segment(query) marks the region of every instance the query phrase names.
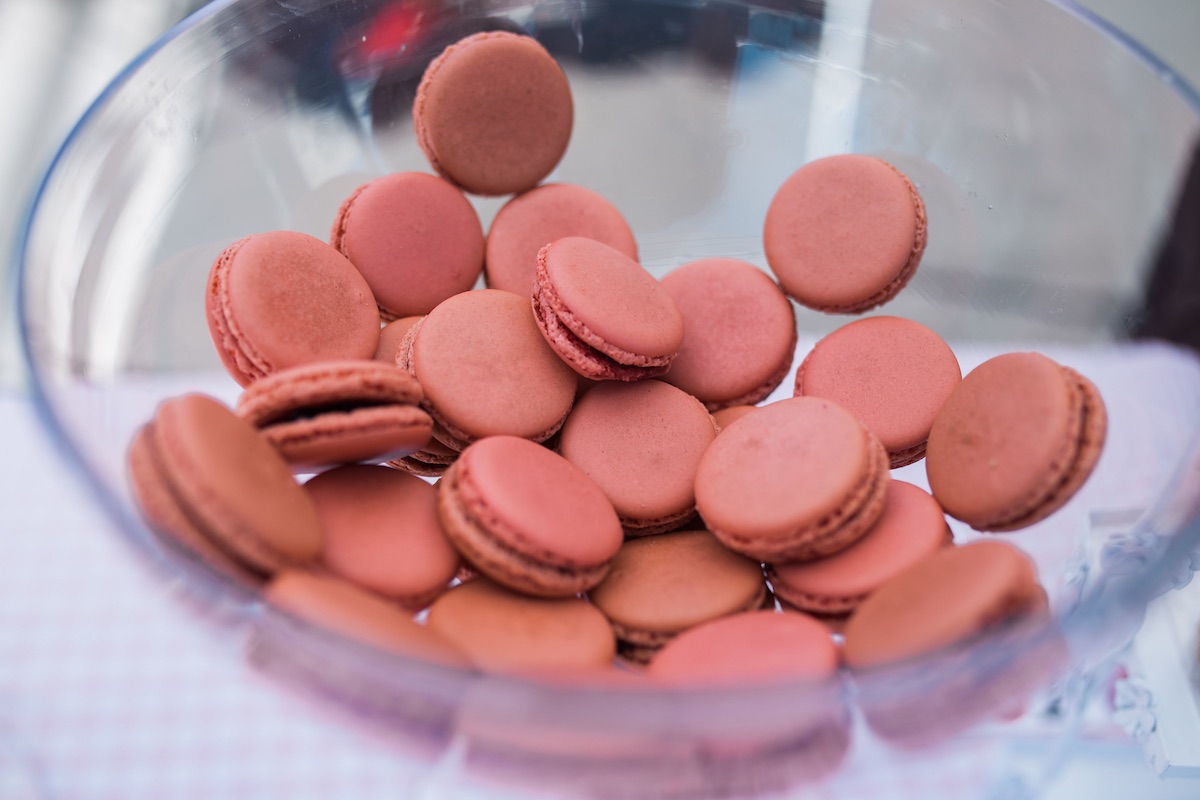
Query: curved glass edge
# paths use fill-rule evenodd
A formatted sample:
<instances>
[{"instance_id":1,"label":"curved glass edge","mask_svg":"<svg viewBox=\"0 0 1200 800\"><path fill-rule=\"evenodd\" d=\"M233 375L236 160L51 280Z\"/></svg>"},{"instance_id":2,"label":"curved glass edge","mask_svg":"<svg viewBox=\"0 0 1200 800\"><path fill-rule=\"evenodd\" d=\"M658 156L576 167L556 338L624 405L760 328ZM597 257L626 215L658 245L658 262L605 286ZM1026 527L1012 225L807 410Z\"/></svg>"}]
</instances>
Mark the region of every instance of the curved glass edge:
<instances>
[{"instance_id":1,"label":"curved glass edge","mask_svg":"<svg viewBox=\"0 0 1200 800\"><path fill-rule=\"evenodd\" d=\"M1119 43L1134 55L1163 80L1168 83L1200 113L1200 89L1194 86L1161 58L1140 42L1089 8L1083 6L1076 0L1045 0L1096 28L1109 38Z\"/></svg>"},{"instance_id":2,"label":"curved glass edge","mask_svg":"<svg viewBox=\"0 0 1200 800\"><path fill-rule=\"evenodd\" d=\"M37 414L59 454L71 462L71 469L82 472L85 482L109 517L125 531L133 533L140 555L149 558L156 567L178 571L180 567L156 545L140 520L91 473L80 467L74 442L53 414L49 389L35 369L29 334L29 319L24 301L27 280L26 261L29 236L34 217L56 168L94 116L143 64L166 45L201 22L218 14L239 0L214 0L168 30L125 67L103 90L75 124L51 160L34 194L21 224L15 250L18 306L18 325L22 334L21 349ZM1158 74L1171 76L1172 87L1200 114L1200 93L1142 45L1073 0L1045 0L1085 21L1124 47ZM1160 559L1149 569L1151 581L1131 581L1104 595L1104 603L1089 607L1090 617L1103 619L1102 609L1148 597L1155 579L1171 571L1170 557L1187 552L1192 544L1200 540L1200 517L1194 517L1174 536ZM389 663L416 672L427 670L429 665L422 660L391 654L380 654ZM233 587L233 583L211 570L204 570L207 581L212 585L214 600L218 588ZM458 678L457 687L444 686L445 692L457 692L466 682L483 677L475 673L452 671ZM518 678L487 678L513 686L531 687L529 683ZM319 634L331 644L344 644L344 638L320 630ZM683 690L677 694L708 698L712 693L704 690ZM1043 627L1047 630L1057 629L1065 620L1052 617ZM647 698L630 691L631 706L637 706ZM947 656L967 649L964 645L948 648ZM855 681L860 685L871 676L862 676ZM763 690L741 689L750 693Z\"/></svg>"}]
</instances>

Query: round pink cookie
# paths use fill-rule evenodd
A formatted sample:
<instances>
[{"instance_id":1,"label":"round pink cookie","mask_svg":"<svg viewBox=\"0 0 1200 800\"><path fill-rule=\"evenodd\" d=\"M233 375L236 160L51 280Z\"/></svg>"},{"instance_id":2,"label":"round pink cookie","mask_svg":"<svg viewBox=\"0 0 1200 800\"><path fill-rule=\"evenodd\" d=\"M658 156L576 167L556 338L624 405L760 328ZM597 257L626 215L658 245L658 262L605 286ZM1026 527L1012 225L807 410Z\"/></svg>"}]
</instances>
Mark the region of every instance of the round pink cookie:
<instances>
[{"instance_id":1,"label":"round pink cookie","mask_svg":"<svg viewBox=\"0 0 1200 800\"><path fill-rule=\"evenodd\" d=\"M756 410L759 406L749 405L734 405L722 408L712 413L712 417L716 425L719 432L730 426L734 422L744 416Z\"/></svg>"},{"instance_id":2,"label":"round pink cookie","mask_svg":"<svg viewBox=\"0 0 1200 800\"><path fill-rule=\"evenodd\" d=\"M324 472L304 484L321 518L325 539L321 562L330 572L414 611L424 608L447 588L460 566L459 556L443 534L437 514L437 491L431 484L401 471L382 466L350 465Z\"/></svg>"},{"instance_id":3,"label":"round pink cookie","mask_svg":"<svg viewBox=\"0 0 1200 800\"><path fill-rule=\"evenodd\" d=\"M422 389L413 377L398 367L372 360L318 362L277 372L248 387L238 400L237 413L263 432L293 467L304 470L359 461L383 461L408 455L429 442L433 420L420 407Z\"/></svg>"},{"instance_id":4,"label":"round pink cookie","mask_svg":"<svg viewBox=\"0 0 1200 800\"><path fill-rule=\"evenodd\" d=\"M279 454L256 430L215 399L196 393L163 401L147 429L143 446L157 477L180 513L209 541L254 572L269 574L283 567L311 563L320 552L322 540L320 520L313 505ZM152 506L147 515L151 524L169 520Z\"/></svg>"},{"instance_id":5,"label":"round pink cookie","mask_svg":"<svg viewBox=\"0 0 1200 800\"><path fill-rule=\"evenodd\" d=\"M701 459L695 485L697 507L708 528L729 548L766 562L811 559L843 550L865 535L883 511L888 483L887 456L880 443L849 412L828 400L803 397L777 401L741 418L720 433Z\"/></svg>"},{"instance_id":6,"label":"round pink cookie","mask_svg":"<svg viewBox=\"0 0 1200 800\"><path fill-rule=\"evenodd\" d=\"M248 236L227 247L214 263L209 276L206 299L206 318L217 352L230 375L242 386L280 369L316 361L347 358L371 358L378 344L380 319L370 287L352 264L332 247L309 235L288 231L275 231Z\"/></svg>"},{"instance_id":7,"label":"round pink cookie","mask_svg":"<svg viewBox=\"0 0 1200 800\"><path fill-rule=\"evenodd\" d=\"M694 397L662 381L648 380L631 384L606 382L590 390L578 400L561 431L558 448L561 454L595 481L609 498L629 535L644 535L677 528L695 515L694 483L697 464L717 434L711 416Z\"/></svg>"},{"instance_id":8,"label":"round pink cookie","mask_svg":"<svg viewBox=\"0 0 1200 800\"><path fill-rule=\"evenodd\" d=\"M829 398L849 410L876 436L888 451L892 469L922 460L929 432L942 406L961 379L961 370L953 351L935 332L917 322L889 315L853 321L822 338L799 366L795 381L795 395Z\"/></svg>"},{"instance_id":9,"label":"round pink cookie","mask_svg":"<svg viewBox=\"0 0 1200 800\"><path fill-rule=\"evenodd\" d=\"M390 364L396 365L400 347L408 330L420 320L422 316L411 316L393 320L384 325L380 332L379 342L374 359Z\"/></svg>"},{"instance_id":10,"label":"round pink cookie","mask_svg":"<svg viewBox=\"0 0 1200 800\"><path fill-rule=\"evenodd\" d=\"M433 436L457 451L473 441L489 435L508 434L543 442L560 428L573 403L576 389L575 375L550 349L535 323L529 300L501 290L480 290L460 294L442 303L408 332L397 362L417 378L425 393L424 406L437 423Z\"/></svg>"},{"instance_id":11,"label":"round pink cookie","mask_svg":"<svg viewBox=\"0 0 1200 800\"><path fill-rule=\"evenodd\" d=\"M552 56L534 38L507 32L483 32L465 38L447 48L427 68L418 87L413 109L413 122L418 143L433 168L446 179L477 195L501 195L520 192L537 185L558 163L567 148L573 125L573 104L568 79Z\"/></svg>"},{"instance_id":12,"label":"round pink cookie","mask_svg":"<svg viewBox=\"0 0 1200 800\"><path fill-rule=\"evenodd\" d=\"M546 244L568 236L580 236L601 242L637 260L637 245L629 225L617 209L598 193L577 185L560 183L542 185L512 198L497 214L487 234L485 269L488 286L526 296L532 292L538 253Z\"/></svg>"},{"instance_id":13,"label":"round pink cookie","mask_svg":"<svg viewBox=\"0 0 1200 800\"><path fill-rule=\"evenodd\" d=\"M677 355L683 339L683 319L668 293L638 262L602 243L579 237L567 237L546 245L538 254L533 303L538 326L553 349L579 374L592 379L633 381L665 374Z\"/></svg>"},{"instance_id":14,"label":"round pink cookie","mask_svg":"<svg viewBox=\"0 0 1200 800\"><path fill-rule=\"evenodd\" d=\"M867 596L890 578L941 549L953 540L941 508L929 493L911 484L893 480L889 485L884 511L879 520L863 538L843 551L825 558L806 562L774 564L767 570L776 595L783 601L803 611L826 615L850 613Z\"/></svg>"},{"instance_id":15,"label":"round pink cookie","mask_svg":"<svg viewBox=\"0 0 1200 800\"><path fill-rule=\"evenodd\" d=\"M763 239L767 261L786 292L801 304L822 312L858 313L887 302L903 288L915 273L926 244L926 221L924 205L914 186L903 174L881 159L863 155L849 154L827 157L808 163L791 175L775 194L765 217Z\"/></svg>"},{"instance_id":16,"label":"round pink cookie","mask_svg":"<svg viewBox=\"0 0 1200 800\"><path fill-rule=\"evenodd\" d=\"M648 676L655 680L675 685L744 685L757 682L810 681L833 679L838 665L838 653L828 629L815 619L800 613L779 614L773 611L754 611L722 617L691 628L668 642L649 664Z\"/></svg>"},{"instance_id":17,"label":"round pink cookie","mask_svg":"<svg viewBox=\"0 0 1200 800\"><path fill-rule=\"evenodd\" d=\"M753 405L768 396L783 380L791 365L798 338L793 307L778 285L766 274L747 262L726 258L710 258L687 263L666 275L660 284L673 299L683 318L685 332L679 354L663 379L700 399L711 410L733 405Z\"/></svg>"},{"instance_id":18,"label":"round pink cookie","mask_svg":"<svg viewBox=\"0 0 1200 800\"><path fill-rule=\"evenodd\" d=\"M599 487L579 469L552 451L528 440L510 436L490 436L467 447L438 483L440 517L447 536L466 560L481 573L510 588L537 596L566 596L587 590L601 581L624 538L616 512Z\"/></svg>"},{"instance_id":19,"label":"round pink cookie","mask_svg":"<svg viewBox=\"0 0 1200 800\"><path fill-rule=\"evenodd\" d=\"M459 189L439 177L417 172L399 172L379 177L360 187L343 202L331 231L331 244L354 264L371 288L383 316L390 319L427 313L444 299L472 288L483 269L484 234L476 211Z\"/></svg>"}]
</instances>

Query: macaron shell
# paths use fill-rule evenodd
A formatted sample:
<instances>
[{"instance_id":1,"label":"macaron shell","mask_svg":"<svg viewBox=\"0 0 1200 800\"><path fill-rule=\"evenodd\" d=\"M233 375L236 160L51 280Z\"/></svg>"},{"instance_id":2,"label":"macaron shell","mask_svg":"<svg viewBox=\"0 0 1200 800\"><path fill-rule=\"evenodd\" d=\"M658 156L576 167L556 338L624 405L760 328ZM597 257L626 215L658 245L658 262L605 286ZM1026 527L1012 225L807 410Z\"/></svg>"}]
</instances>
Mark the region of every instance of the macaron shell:
<instances>
[{"instance_id":1,"label":"macaron shell","mask_svg":"<svg viewBox=\"0 0 1200 800\"><path fill-rule=\"evenodd\" d=\"M636 640L646 640L653 634L675 634L713 618L759 608L767 589L759 563L728 550L708 531L679 531L627 541L614 558L606 579L587 593L589 600L618 627L642 636L628 637Z\"/></svg>"},{"instance_id":2,"label":"macaron shell","mask_svg":"<svg viewBox=\"0 0 1200 800\"><path fill-rule=\"evenodd\" d=\"M233 377L243 386L269 373L304 363L343 358L371 358L378 345L380 319L370 288L352 264L332 247L304 233L275 231L249 236L231 245L216 261L210 274L207 307L209 328L218 352Z\"/></svg>"},{"instance_id":3,"label":"macaron shell","mask_svg":"<svg viewBox=\"0 0 1200 800\"><path fill-rule=\"evenodd\" d=\"M380 462L406 457L427 445L431 438L432 424L429 415L418 407L401 405L363 408L347 412L329 413L309 419L275 425L263 430L264 437L271 442L294 470L306 471L359 462Z\"/></svg>"},{"instance_id":4,"label":"macaron shell","mask_svg":"<svg viewBox=\"0 0 1200 800\"><path fill-rule=\"evenodd\" d=\"M526 440L509 436L496 436L481 440L462 452L452 469L457 473L460 501L475 512L478 519L487 521L488 532L507 548L535 554L552 565L567 567L607 564L621 546L623 537L616 513L599 487L581 470L556 453Z\"/></svg>"},{"instance_id":5,"label":"macaron shell","mask_svg":"<svg viewBox=\"0 0 1200 800\"><path fill-rule=\"evenodd\" d=\"M728 258L710 258L687 263L667 274L660 283L677 306L684 320L684 337L677 356L663 379L702 400L711 411L729 405L754 404L767 397L783 380L791 366L797 340L796 323L792 305L777 284L763 272L747 262Z\"/></svg>"},{"instance_id":6,"label":"macaron shell","mask_svg":"<svg viewBox=\"0 0 1200 800\"><path fill-rule=\"evenodd\" d=\"M608 498L625 525L655 521L678 516L695 508L694 481L698 462L716 436L715 424L699 401L679 389L660 381L649 380L636 383L606 383L594 388L578 400L560 433L558 451L596 482Z\"/></svg>"},{"instance_id":7,"label":"macaron shell","mask_svg":"<svg viewBox=\"0 0 1200 800\"><path fill-rule=\"evenodd\" d=\"M870 156L847 154L822 158L804 165L785 181L771 201L764 224L764 248L769 265L786 292L803 305L819 310L846 313L863 311L887 301L898 292L911 277L925 247L926 223L923 203L909 180L888 163Z\"/></svg>"},{"instance_id":8,"label":"macaron shell","mask_svg":"<svg viewBox=\"0 0 1200 800\"><path fill-rule=\"evenodd\" d=\"M615 654L615 637L603 614L585 601L574 597L557 599L531 598L505 589L485 579L476 579L451 589L430 607L427 623L429 628L463 651L478 668L493 673L537 673L550 670L591 672L612 665Z\"/></svg>"},{"instance_id":9,"label":"macaron shell","mask_svg":"<svg viewBox=\"0 0 1200 800\"><path fill-rule=\"evenodd\" d=\"M824 554L828 543L839 549L863 534L882 512L886 490L886 457L878 443L850 413L828 400L802 397L777 401L741 418L720 433L700 462L695 485L697 508L710 529L730 548L770 562ZM836 533L849 521L854 521L854 534L848 542ZM836 542L822 543L819 538L833 534Z\"/></svg>"},{"instance_id":10,"label":"macaron shell","mask_svg":"<svg viewBox=\"0 0 1200 800\"><path fill-rule=\"evenodd\" d=\"M469 667L467 659L454 645L430 629L415 622L408 613L396 605L338 578L296 570L286 570L279 573L265 588L263 595L268 604L319 627L386 651L461 668Z\"/></svg>"},{"instance_id":11,"label":"macaron shell","mask_svg":"<svg viewBox=\"0 0 1200 800\"><path fill-rule=\"evenodd\" d=\"M385 316L392 318L426 314L444 299L472 288L482 271L484 254L484 233L476 211L459 189L439 177L417 172L397 172L377 178L356 190L341 206L331 234L331 245L348 258L364 277Z\"/></svg>"},{"instance_id":12,"label":"macaron shell","mask_svg":"<svg viewBox=\"0 0 1200 800\"><path fill-rule=\"evenodd\" d=\"M1059 507L1071 495L1062 489L1081 484L1088 471L1078 466L1081 443L1090 440L1089 452L1097 456L1096 438L1103 439L1103 431L1088 431L1087 419L1103 421L1103 412L1094 413L1084 404L1099 397L1081 390L1075 373L1067 373L1061 365L1038 353L1009 353L990 359L969 373L947 400L930 433L926 467L932 493L949 514L981 530L1004 529L1041 518L1044 507Z\"/></svg>"},{"instance_id":13,"label":"macaron shell","mask_svg":"<svg viewBox=\"0 0 1200 800\"><path fill-rule=\"evenodd\" d=\"M219 546L185 513L172 493L169 484L163 479L152 448L149 428L155 423L151 422L137 432L129 447L127 461L130 487L140 512L150 528L162 535L170 542L222 574L247 587L258 587L264 581L264 576L241 562Z\"/></svg>"},{"instance_id":14,"label":"macaron shell","mask_svg":"<svg viewBox=\"0 0 1200 800\"><path fill-rule=\"evenodd\" d=\"M239 396L236 408L238 415L259 427L333 408L340 409L350 402L368 405L395 404L417 404L424 398L421 386L409 373L397 367L372 360L336 360L302 365L278 372L255 383Z\"/></svg>"},{"instance_id":15,"label":"macaron shell","mask_svg":"<svg viewBox=\"0 0 1200 800\"><path fill-rule=\"evenodd\" d=\"M673 301L657 280L636 261L606 245L580 237L566 237L545 246L538 257L537 280L550 307L562 311L557 315L571 331L590 345L619 360L618 351L650 358L672 359L678 351L683 339L683 321Z\"/></svg>"},{"instance_id":16,"label":"macaron shell","mask_svg":"<svg viewBox=\"0 0 1200 800\"><path fill-rule=\"evenodd\" d=\"M946 399L961 380L961 370L953 351L936 333L920 323L898 317L880 316L855 321L841 327L819 341L798 368L795 383L795 394L830 399L846 408L876 435L890 454L892 469L915 462L924 456L924 446L934 421Z\"/></svg>"},{"instance_id":17,"label":"macaron shell","mask_svg":"<svg viewBox=\"0 0 1200 800\"><path fill-rule=\"evenodd\" d=\"M579 236L602 242L636 261L638 253L634 235L621 213L605 198L592 190L574 184L556 183L536 187L513 198L496 214L487 234L485 268L488 287L528 296L533 285L538 252L549 243L568 236Z\"/></svg>"},{"instance_id":18,"label":"macaron shell","mask_svg":"<svg viewBox=\"0 0 1200 800\"><path fill-rule=\"evenodd\" d=\"M938 551L952 540L942 509L929 493L911 484L893 480L889 482L884 514L865 536L844 550L825 558L805 562L773 564L767 572L777 596L801 610L830 614L850 612L864 598L894 575Z\"/></svg>"},{"instance_id":19,"label":"macaron shell","mask_svg":"<svg viewBox=\"0 0 1200 800\"><path fill-rule=\"evenodd\" d=\"M351 465L323 472L304 485L315 504L325 533L321 564L334 574L414 610L422 609L447 588L460 567L460 559L441 529L437 513L437 492L433 485L398 470L379 466Z\"/></svg>"},{"instance_id":20,"label":"macaron shell","mask_svg":"<svg viewBox=\"0 0 1200 800\"><path fill-rule=\"evenodd\" d=\"M711 415L718 430L718 432L725 429L735 421L757 409L759 406L751 405L735 405L726 407L714 411Z\"/></svg>"},{"instance_id":21,"label":"macaron shell","mask_svg":"<svg viewBox=\"0 0 1200 800\"><path fill-rule=\"evenodd\" d=\"M1011 618L1045 611L1045 592L1038 583L1034 563L1018 549L1002 541L988 539L941 550L889 580L860 605L845 627L844 660L853 669L863 669L914 658L965 640Z\"/></svg>"},{"instance_id":22,"label":"macaron shell","mask_svg":"<svg viewBox=\"0 0 1200 800\"><path fill-rule=\"evenodd\" d=\"M400 346L406 334L424 316L409 316L393 320L385 325L380 332L379 343L374 358L384 363L395 365L397 361Z\"/></svg>"},{"instance_id":23,"label":"macaron shell","mask_svg":"<svg viewBox=\"0 0 1200 800\"><path fill-rule=\"evenodd\" d=\"M491 435L507 434L543 441L558 430L575 400L576 375L553 353L536 326L529 300L500 290L480 290L458 295L443 302L410 331L399 359L420 383L426 395L425 409L458 440L469 441Z\"/></svg>"},{"instance_id":24,"label":"macaron shell","mask_svg":"<svg viewBox=\"0 0 1200 800\"><path fill-rule=\"evenodd\" d=\"M555 60L534 38L505 32L488 32L472 35L447 48L429 65L421 80L414 103L414 128L420 147L437 173L469 192L484 195L500 195L520 192L535 186L559 163L569 142L573 124L573 103L567 78Z\"/></svg>"},{"instance_id":25,"label":"macaron shell","mask_svg":"<svg viewBox=\"0 0 1200 800\"><path fill-rule=\"evenodd\" d=\"M830 633L821 623L803 614L757 611L723 617L691 628L668 643L650 663L646 674L655 681L676 685L744 685L758 682L807 681L829 680L837 673L838 655Z\"/></svg>"},{"instance_id":26,"label":"macaron shell","mask_svg":"<svg viewBox=\"0 0 1200 800\"><path fill-rule=\"evenodd\" d=\"M320 522L311 500L294 480L289 468L272 446L247 423L217 401L204 395L190 394L165 401L159 406L151 432L151 443L169 487L199 527L236 556L260 571L271 572L284 566L309 563L319 554L322 538Z\"/></svg>"}]
</instances>

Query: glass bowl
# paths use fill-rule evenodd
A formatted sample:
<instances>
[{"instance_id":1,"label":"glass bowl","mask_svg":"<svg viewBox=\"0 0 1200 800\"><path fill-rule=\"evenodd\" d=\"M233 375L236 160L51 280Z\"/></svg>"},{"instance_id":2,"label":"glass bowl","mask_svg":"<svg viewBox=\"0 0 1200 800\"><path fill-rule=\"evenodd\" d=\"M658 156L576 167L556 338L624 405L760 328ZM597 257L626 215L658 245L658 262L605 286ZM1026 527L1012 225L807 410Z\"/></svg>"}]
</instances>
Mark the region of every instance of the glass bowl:
<instances>
[{"instance_id":1,"label":"glass bowl","mask_svg":"<svg viewBox=\"0 0 1200 800\"><path fill-rule=\"evenodd\" d=\"M1200 126L1200 98L1168 71L1073 5L1043 0L711 2L632 0L524 3L505 0L217 0L172 30L121 74L77 124L39 189L19 248L22 332L35 393L48 429L86 474L138 557L178 589L182 605L263 670L344 710L430 761L450 759L466 773L602 797L754 794L820 780L832 796L863 796L849 775L941 764L984 741L1045 740L1049 706L1067 719L1082 700L1069 688L1127 638L1150 598L1190 578L1200 533L1200 361L1193 350L1200 325L1177 301L1200 270L1180 265L1168 241ZM1033 555L1055 611L1048 624L1010 627L917 661L817 685L788 684L682 691L481 676L375 652L266 608L240 587L161 543L143 525L130 500L123 458L132 434L167 396L201 390L233 404L239 389L223 370L207 334L202 300L209 267L225 245L251 232L292 228L326 239L338 203L365 179L395 170L429 170L412 133L411 102L424 65L451 40L485 28L532 33L561 61L573 85L577 124L569 151L550 179L584 184L609 198L633 224L644 264L658 276L692 258L732 255L765 267L760 231L768 202L784 178L808 160L842 151L877 154L906 171L926 198L930 234L924 262L907 290L880 311L920 320L949 340L965 371L994 353L1040 350L1089 376L1104 394L1110 414L1109 443L1094 476L1070 504L1049 520L1005 538ZM801 357L814 340L850 319L798 309ZM486 225L504 199L472 199ZM920 462L894 475L927 486ZM959 542L979 536L954 522Z\"/></svg>"}]
</instances>

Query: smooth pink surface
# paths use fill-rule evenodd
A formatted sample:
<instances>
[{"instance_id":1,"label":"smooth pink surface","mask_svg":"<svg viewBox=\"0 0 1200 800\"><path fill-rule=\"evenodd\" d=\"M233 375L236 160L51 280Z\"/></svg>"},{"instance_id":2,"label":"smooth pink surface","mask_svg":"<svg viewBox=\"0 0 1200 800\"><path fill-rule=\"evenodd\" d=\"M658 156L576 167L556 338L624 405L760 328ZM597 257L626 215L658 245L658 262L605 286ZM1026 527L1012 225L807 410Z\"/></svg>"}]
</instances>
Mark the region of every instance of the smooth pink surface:
<instances>
[{"instance_id":1,"label":"smooth pink surface","mask_svg":"<svg viewBox=\"0 0 1200 800\"><path fill-rule=\"evenodd\" d=\"M797 335L792 305L777 284L768 275L745 261L725 258L711 258L687 263L667 274L660 283L674 301L684 320L684 337L678 355L663 379L715 407L730 403L753 404L766 397L785 377L795 350Z\"/></svg>"},{"instance_id":2,"label":"smooth pink surface","mask_svg":"<svg viewBox=\"0 0 1200 800\"><path fill-rule=\"evenodd\" d=\"M578 325L582 326L607 344L638 355L655 357L672 355L678 352L683 336L683 320L674 303L658 281L636 261L606 245L579 237L567 237L550 244L544 251L545 268L549 289ZM565 323L579 336L580 331L564 318Z\"/></svg>"},{"instance_id":3,"label":"smooth pink surface","mask_svg":"<svg viewBox=\"0 0 1200 800\"><path fill-rule=\"evenodd\" d=\"M793 593L831 599L855 598L873 591L889 578L941 549L947 542L948 530L942 509L929 493L911 484L893 480L889 485L884 514L868 534L845 550L834 555L808 562L772 565L772 584L782 599Z\"/></svg>"},{"instance_id":4,"label":"smooth pink surface","mask_svg":"<svg viewBox=\"0 0 1200 800\"><path fill-rule=\"evenodd\" d=\"M434 417L475 438L499 433L527 437L547 436L558 427L573 404L576 387L575 373L550 349L535 323L529 299L498 290L479 290L452 297L432 311L417 330L412 342L411 369L424 390Z\"/></svg>"},{"instance_id":5,"label":"smooth pink surface","mask_svg":"<svg viewBox=\"0 0 1200 800\"><path fill-rule=\"evenodd\" d=\"M459 475L460 499L476 518L488 517L487 532L503 544L519 552L530 552L551 563L587 566L605 563L617 552L624 538L615 510L599 487L578 468L551 450L526 440L510 436L493 436L479 441L463 451L455 465Z\"/></svg>"},{"instance_id":6,"label":"smooth pink surface","mask_svg":"<svg viewBox=\"0 0 1200 800\"><path fill-rule=\"evenodd\" d=\"M813 398L791 398L766 405L740 419L722 431L700 461L695 487L698 510L710 529L775 541L788 540L842 506L871 473L866 432L850 413L829 401Z\"/></svg>"},{"instance_id":7,"label":"smooth pink surface","mask_svg":"<svg viewBox=\"0 0 1200 800\"><path fill-rule=\"evenodd\" d=\"M395 364L400 346L409 329L420 320L422 316L410 316L393 320L385 325L380 332L379 342L374 359L390 364Z\"/></svg>"},{"instance_id":8,"label":"smooth pink surface","mask_svg":"<svg viewBox=\"0 0 1200 800\"><path fill-rule=\"evenodd\" d=\"M884 161L870 156L848 154L826 157L803 165L782 184L769 206L764 225L764 249L769 265L787 293L804 305L820 310L857 312L885 301L897 281L904 282L924 246L924 211L907 179Z\"/></svg>"},{"instance_id":9,"label":"smooth pink surface","mask_svg":"<svg viewBox=\"0 0 1200 800\"><path fill-rule=\"evenodd\" d=\"M287 231L276 231L252 235L234 244L215 262L208 284L207 312L210 331L219 354L233 377L244 386L265 374L299 364L338 358L371 358L378 344L380 319L371 290L355 267L332 247L308 235Z\"/></svg>"},{"instance_id":10,"label":"smooth pink surface","mask_svg":"<svg viewBox=\"0 0 1200 800\"><path fill-rule=\"evenodd\" d=\"M484 252L484 235L477 213L460 190L439 177L419 172L400 172L380 177L361 187L343 203L331 234L331 244L350 260L367 281L380 307L393 317L424 315L449 296L471 289L482 272Z\"/></svg>"},{"instance_id":11,"label":"smooth pink surface","mask_svg":"<svg viewBox=\"0 0 1200 800\"><path fill-rule=\"evenodd\" d=\"M795 394L830 399L846 408L877 436L888 452L898 452L925 443L935 419L946 399L961 380L961 371L955 355L941 337L921 323L897 317L879 316L855 321L841 327L820 340L798 368Z\"/></svg>"},{"instance_id":12,"label":"smooth pink surface","mask_svg":"<svg viewBox=\"0 0 1200 800\"><path fill-rule=\"evenodd\" d=\"M711 413L712 417L719 431L729 426L735 421L759 408L753 405L737 405L723 408Z\"/></svg>"},{"instance_id":13,"label":"smooth pink surface","mask_svg":"<svg viewBox=\"0 0 1200 800\"><path fill-rule=\"evenodd\" d=\"M672 640L654 658L647 669L649 677L672 684L744 684L757 681L818 680L831 678L836 672L838 660L837 651L827 627L802 613L778 613L774 611L756 611L719 618L690 629Z\"/></svg>"},{"instance_id":14,"label":"smooth pink surface","mask_svg":"<svg viewBox=\"0 0 1200 800\"><path fill-rule=\"evenodd\" d=\"M695 473L700 459L717 434L709 413L695 398L662 381L648 380L635 383L607 382L590 390L577 402L560 433L559 452L598 484L623 519L651 520L678 513L693 506Z\"/></svg>"},{"instance_id":15,"label":"smooth pink surface","mask_svg":"<svg viewBox=\"0 0 1200 800\"><path fill-rule=\"evenodd\" d=\"M353 465L326 471L304 484L316 506L326 536L321 561L326 568L348 581L414 608L420 608L445 589L459 569L459 557L442 532L436 509L436 488L421 479L395 469L378 466Z\"/></svg>"},{"instance_id":16,"label":"smooth pink surface","mask_svg":"<svg viewBox=\"0 0 1200 800\"><path fill-rule=\"evenodd\" d=\"M413 120L419 145L436 171L469 192L486 195L500 195L525 191L540 182L560 161L569 142L574 118L570 87L564 72L550 54L533 38L506 32L489 32L472 35L447 48L426 69L414 101Z\"/></svg>"},{"instance_id":17,"label":"smooth pink surface","mask_svg":"<svg viewBox=\"0 0 1200 800\"><path fill-rule=\"evenodd\" d=\"M637 245L630 227L619 211L603 196L582 186L558 183L542 185L512 198L496 215L488 231L486 243L486 277L488 286L526 296L531 294L538 252L549 243L568 236L579 236L599 241L636 260Z\"/></svg>"},{"instance_id":18,"label":"smooth pink surface","mask_svg":"<svg viewBox=\"0 0 1200 800\"><path fill-rule=\"evenodd\" d=\"M1082 401L1061 365L1038 353L1009 353L988 360L968 374L946 402L930 433L926 463L931 490L948 513L972 525L986 527L989 523L1017 516L1039 504L1071 468L1079 446Z\"/></svg>"}]
</instances>

